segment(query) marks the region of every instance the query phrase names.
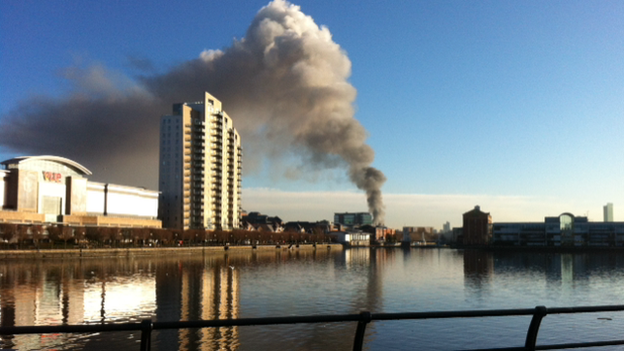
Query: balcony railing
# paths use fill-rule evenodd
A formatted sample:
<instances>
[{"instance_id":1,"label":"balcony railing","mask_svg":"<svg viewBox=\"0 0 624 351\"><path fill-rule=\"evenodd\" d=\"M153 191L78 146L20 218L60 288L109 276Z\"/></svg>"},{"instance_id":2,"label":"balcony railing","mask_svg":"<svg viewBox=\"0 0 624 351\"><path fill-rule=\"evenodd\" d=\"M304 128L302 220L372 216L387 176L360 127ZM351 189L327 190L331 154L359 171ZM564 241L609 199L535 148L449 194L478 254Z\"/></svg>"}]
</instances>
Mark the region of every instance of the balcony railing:
<instances>
[{"instance_id":1,"label":"balcony railing","mask_svg":"<svg viewBox=\"0 0 624 351\"><path fill-rule=\"evenodd\" d=\"M392 313L373 313L365 311L358 314L335 315L298 316L207 320L193 321L153 322L149 319L138 323L40 326L0 327L0 335L35 334L66 333L91 333L121 331L141 331L141 339L140 350L147 351L151 349L151 334L153 330L174 329L207 328L268 325L332 323L357 322L354 339L353 350L362 350L367 325L373 321L439 319L518 316L533 315L528 328L524 346L507 347L491 349L472 349L476 350L547 350L596 347L624 345L624 339L575 343L536 345L539 328L543 318L550 314L565 314L607 312L624 311L624 305L613 305L611 306L595 306L548 308L541 306L530 309L480 310L458 311L424 312ZM419 345L425 350L427 345Z\"/></svg>"}]
</instances>

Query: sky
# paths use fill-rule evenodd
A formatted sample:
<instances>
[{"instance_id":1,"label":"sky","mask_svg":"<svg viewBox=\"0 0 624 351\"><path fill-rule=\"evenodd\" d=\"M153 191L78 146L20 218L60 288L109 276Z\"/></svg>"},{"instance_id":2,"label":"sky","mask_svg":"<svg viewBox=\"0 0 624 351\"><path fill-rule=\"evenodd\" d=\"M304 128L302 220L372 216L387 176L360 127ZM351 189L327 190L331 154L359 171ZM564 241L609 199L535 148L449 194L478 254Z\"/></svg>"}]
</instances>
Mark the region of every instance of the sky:
<instances>
[{"instance_id":1,"label":"sky","mask_svg":"<svg viewBox=\"0 0 624 351\"><path fill-rule=\"evenodd\" d=\"M461 215L478 205L497 222L534 221L568 212L601 221L603 204L614 203L615 221L624 221L624 159L619 156L624 144L624 1L549 1L314 1L292 2L320 28L325 28L350 65L342 78L358 92L351 104L355 118L368 134L365 143L376 153L371 166L383 172L387 180L381 188L385 207L385 224L391 227L461 225ZM98 139L99 123L63 108L86 92L101 102L122 91L121 99L144 92L144 87L208 53L229 48L244 39L253 20L268 1L152 1L148 3L117 1L25 1L0 1L0 129L0 159L31 154L49 154L49 150L78 162L95 172L91 179L157 189L157 154L144 157L147 161L119 157L124 148L144 147L158 149L157 140L126 142L134 136L119 127L118 138ZM285 154L251 137L244 146L243 209L279 216L286 220L332 220L334 212L368 211L365 194L351 182L347 167L343 164L315 169L303 166L309 154ZM256 122L243 115L238 126L236 112L248 96L241 93L242 98L226 97L223 104L239 131ZM160 101L158 106L136 105L136 110L154 109L154 126L143 122L145 129L157 129L158 120L175 101ZM24 134L21 126L34 118L45 119L45 128L37 134ZM67 127L91 122L75 140L53 126ZM78 160L76 150L95 148L111 151L112 160L101 161L102 154L85 154ZM110 118L121 123L130 119L136 111ZM134 166L149 175L138 181L126 175L138 173ZM65 145L59 134L72 142L65 155L57 145ZM54 106L53 113L37 111L33 106Z\"/></svg>"}]
</instances>

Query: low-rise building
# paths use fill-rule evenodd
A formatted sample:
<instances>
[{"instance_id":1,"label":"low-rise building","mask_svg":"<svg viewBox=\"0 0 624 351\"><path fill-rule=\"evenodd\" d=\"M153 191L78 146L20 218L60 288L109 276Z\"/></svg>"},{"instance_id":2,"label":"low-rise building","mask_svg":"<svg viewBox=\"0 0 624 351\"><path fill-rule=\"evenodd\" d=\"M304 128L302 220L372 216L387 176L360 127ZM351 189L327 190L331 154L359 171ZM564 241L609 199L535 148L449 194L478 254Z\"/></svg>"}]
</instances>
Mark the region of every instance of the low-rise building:
<instances>
[{"instance_id":1,"label":"low-rise building","mask_svg":"<svg viewBox=\"0 0 624 351\"><path fill-rule=\"evenodd\" d=\"M403 236L402 240L403 244L418 243L425 244L428 242L437 242L437 237L434 232L434 227L424 227L404 226L402 232L403 232Z\"/></svg>"},{"instance_id":2,"label":"low-rise building","mask_svg":"<svg viewBox=\"0 0 624 351\"><path fill-rule=\"evenodd\" d=\"M590 222L587 217L577 217L570 213L564 213L557 217L546 217L544 222L497 223L493 224L493 235L492 244L497 245L520 246L592 246L624 246L624 222Z\"/></svg>"},{"instance_id":3,"label":"low-rise building","mask_svg":"<svg viewBox=\"0 0 624 351\"><path fill-rule=\"evenodd\" d=\"M332 232L331 235L336 237L337 242L342 244L346 246L370 246L370 234L365 232L359 231L346 231Z\"/></svg>"}]
</instances>

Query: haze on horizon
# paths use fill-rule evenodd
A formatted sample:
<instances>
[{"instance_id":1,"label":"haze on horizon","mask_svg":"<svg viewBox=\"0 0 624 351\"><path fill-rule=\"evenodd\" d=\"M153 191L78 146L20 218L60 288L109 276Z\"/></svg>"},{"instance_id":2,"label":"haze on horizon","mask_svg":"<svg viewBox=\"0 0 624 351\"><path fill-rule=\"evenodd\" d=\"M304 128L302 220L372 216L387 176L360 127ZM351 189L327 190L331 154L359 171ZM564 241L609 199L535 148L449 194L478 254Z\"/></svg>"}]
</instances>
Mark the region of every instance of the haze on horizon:
<instances>
[{"instance_id":1,"label":"haze on horizon","mask_svg":"<svg viewBox=\"0 0 624 351\"><path fill-rule=\"evenodd\" d=\"M584 2L412 2L388 4L305 0L298 2L306 33L314 33L323 45L326 65L310 76L341 86L332 91L343 97L337 110L347 111L359 144L375 149L374 168L383 170L389 180L383 186L388 226L427 225L439 228L446 220L460 226L461 214L478 204L498 221L541 221L544 217L569 212L601 221L602 204L614 202L616 220L624 220L624 162L617 154L624 146L619 131L624 130L624 6L620 1ZM344 154L321 148L320 155L343 155L317 158L314 133L295 141L292 131L306 126L272 121L267 95L276 94L284 104L275 108L291 112L290 86L293 73L285 71L277 86L259 78L252 82L236 77L230 80L216 75L198 87L194 82L206 77L191 74L176 81L174 73L187 72L247 42L259 12L267 1L214 3L193 0L174 4L157 0L149 5L80 1L0 4L0 91L1 159L28 154L56 154L76 160L94 171L94 179L155 188L156 164L157 125L144 122L169 113L173 102L194 100L206 89L222 100L240 132L247 127L245 150L243 203L246 210L256 210L294 220L331 219L334 211L365 211L367 207L345 170ZM248 109L250 96L257 108L258 121L236 115ZM267 90L237 100L234 91L252 91L259 86ZM360 201L353 202L351 194L359 194ZM371 165L372 157L365 156L365 165ZM279 63L290 58L277 55Z\"/></svg>"}]
</instances>

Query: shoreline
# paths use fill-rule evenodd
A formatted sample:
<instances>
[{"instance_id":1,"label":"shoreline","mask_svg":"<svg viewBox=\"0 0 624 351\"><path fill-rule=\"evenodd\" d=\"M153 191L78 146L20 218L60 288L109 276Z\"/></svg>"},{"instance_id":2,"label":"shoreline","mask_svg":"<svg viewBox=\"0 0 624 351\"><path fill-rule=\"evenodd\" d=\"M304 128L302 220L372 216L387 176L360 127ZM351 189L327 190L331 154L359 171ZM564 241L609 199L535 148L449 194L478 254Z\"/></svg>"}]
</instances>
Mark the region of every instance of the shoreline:
<instances>
[{"instance_id":1,"label":"shoreline","mask_svg":"<svg viewBox=\"0 0 624 351\"><path fill-rule=\"evenodd\" d=\"M230 251L247 251L252 252L257 250L266 251L289 251L327 249L334 250L343 248L342 244L331 243L329 244L302 244L290 247L287 245L260 245L254 246L250 245L230 246L205 246L183 247L147 247L125 248L95 248L81 249L77 248L67 249L46 249L0 250L0 260L15 259L37 259L78 258L111 258L166 255L193 255L211 253L224 253Z\"/></svg>"},{"instance_id":2,"label":"shoreline","mask_svg":"<svg viewBox=\"0 0 624 351\"><path fill-rule=\"evenodd\" d=\"M548 253L576 253L599 252L620 252L624 251L624 246L512 246L503 245L499 246L453 246L452 248L459 250L479 250L493 252L525 252Z\"/></svg>"}]
</instances>

